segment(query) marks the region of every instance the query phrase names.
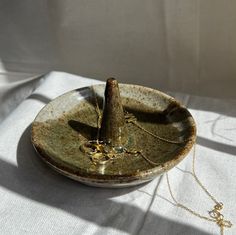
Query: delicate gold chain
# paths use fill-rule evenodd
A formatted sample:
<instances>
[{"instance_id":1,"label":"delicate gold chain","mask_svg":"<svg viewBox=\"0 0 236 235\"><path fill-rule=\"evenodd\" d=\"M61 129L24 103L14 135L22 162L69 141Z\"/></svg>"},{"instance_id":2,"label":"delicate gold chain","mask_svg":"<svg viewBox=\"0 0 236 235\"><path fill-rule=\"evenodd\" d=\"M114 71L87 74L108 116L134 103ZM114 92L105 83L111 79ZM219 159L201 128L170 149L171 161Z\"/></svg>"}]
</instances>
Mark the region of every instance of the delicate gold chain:
<instances>
[{"instance_id":1,"label":"delicate gold chain","mask_svg":"<svg viewBox=\"0 0 236 235\"><path fill-rule=\"evenodd\" d=\"M174 196L171 188L170 185L169 177L167 172L166 171L166 176L168 188L171 196L176 206L181 208L198 217L205 220L216 223L220 228L220 234L223 235L224 233L224 228L228 228L232 227L233 224L228 220L225 220L223 214L220 212L223 208L223 204L222 202L218 202L215 198L206 188L201 182L197 176L195 172L195 160L196 156L195 143L194 145L193 154L192 169L193 173L192 174L194 178L198 184L210 198L214 201L215 205L212 210L207 213L209 213L209 217L208 217L201 215L193 210L178 202Z\"/></svg>"},{"instance_id":2,"label":"delicate gold chain","mask_svg":"<svg viewBox=\"0 0 236 235\"><path fill-rule=\"evenodd\" d=\"M141 155L142 159L143 158L152 165L157 166L161 164L156 162L155 162L151 160L144 155L141 150L131 150L125 149L125 152L128 154L133 154L137 155L137 154Z\"/></svg>"},{"instance_id":3,"label":"delicate gold chain","mask_svg":"<svg viewBox=\"0 0 236 235\"><path fill-rule=\"evenodd\" d=\"M125 116L127 123L131 123L133 124L140 129L145 132L157 139L161 140L162 141L174 144L181 144L185 142L186 141L182 141L170 140L163 137L157 136L159 135L154 134L151 132L142 127L141 125L137 123L137 121L136 117L132 114L126 112Z\"/></svg>"},{"instance_id":4,"label":"delicate gold chain","mask_svg":"<svg viewBox=\"0 0 236 235\"><path fill-rule=\"evenodd\" d=\"M166 176L168 188L172 199L175 203L176 206L185 210L197 217L203 219L207 221L216 223L220 228L220 235L224 235L224 228L230 228L233 224L229 220L225 220L223 214L220 212L223 208L223 203L217 201L215 197L208 191L197 176L195 170L196 149L196 145L195 143L193 148L192 169L192 175L198 184L203 190L211 199L215 204L212 210L207 213L209 213L209 217L202 215L197 212L178 202L174 196L170 185L169 176L166 171ZM159 136L147 130L138 123L136 117L132 114L125 112L125 118L127 123L131 123L143 131L147 133L155 138L160 140L166 142L173 144L180 144L186 141L180 141L170 140ZM160 165L160 163L155 162L151 160L143 154L142 150L132 150L124 149L127 154L133 154L137 155L138 154L142 156L147 162L154 166ZM99 130L101 126L101 121L102 117L95 92L93 91L95 99L96 105L95 109L98 116L97 125L98 127L97 144L102 145L99 142ZM104 162L114 158L112 154L113 157L110 157L104 160Z\"/></svg>"},{"instance_id":5,"label":"delicate gold chain","mask_svg":"<svg viewBox=\"0 0 236 235\"><path fill-rule=\"evenodd\" d=\"M220 235L224 235L224 228L229 228L233 225L229 220L225 220L223 214L220 212L223 208L223 203L217 201L213 195L208 191L197 176L195 170L195 169L196 148L195 143L193 149L192 174L194 178L198 184L203 190L212 200L215 204L214 208L210 211L209 212L209 217L202 215L197 212L178 202L174 196L170 186L170 183L168 174L166 171L166 176L168 188L171 196L176 206L185 210L195 216L208 221L216 223L220 228ZM132 123L140 129L144 131L155 138L169 143L178 144L183 143L183 141L175 141L167 139L164 138L156 135L142 127L141 125L137 123L137 120L135 116L131 114L126 114L126 118L128 123ZM155 166L160 164L155 162L154 162L145 156L142 152L143 151L132 151L129 153L139 153L146 161Z\"/></svg>"},{"instance_id":6,"label":"delicate gold chain","mask_svg":"<svg viewBox=\"0 0 236 235\"><path fill-rule=\"evenodd\" d=\"M211 194L209 192L206 188L201 182L197 176L195 171L195 167L196 153L196 144L194 144L193 149L192 165L192 174L196 181L199 185L205 192L215 203L216 204L221 204L221 202L218 202L215 197Z\"/></svg>"}]
</instances>

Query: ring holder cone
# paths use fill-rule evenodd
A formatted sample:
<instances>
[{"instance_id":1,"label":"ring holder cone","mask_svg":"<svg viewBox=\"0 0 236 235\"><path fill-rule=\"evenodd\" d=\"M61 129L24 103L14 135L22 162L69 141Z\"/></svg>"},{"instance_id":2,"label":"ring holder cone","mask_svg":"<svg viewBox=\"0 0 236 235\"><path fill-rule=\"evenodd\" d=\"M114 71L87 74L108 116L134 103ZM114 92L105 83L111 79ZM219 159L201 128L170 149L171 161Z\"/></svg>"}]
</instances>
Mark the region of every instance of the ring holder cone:
<instances>
[{"instance_id":1,"label":"ring holder cone","mask_svg":"<svg viewBox=\"0 0 236 235\"><path fill-rule=\"evenodd\" d=\"M111 78L107 80L105 91L105 103L103 112L101 128L100 133L100 140L118 149L122 149L123 147L127 142L127 132L125 120L124 112L120 95L118 83L114 78Z\"/></svg>"}]
</instances>

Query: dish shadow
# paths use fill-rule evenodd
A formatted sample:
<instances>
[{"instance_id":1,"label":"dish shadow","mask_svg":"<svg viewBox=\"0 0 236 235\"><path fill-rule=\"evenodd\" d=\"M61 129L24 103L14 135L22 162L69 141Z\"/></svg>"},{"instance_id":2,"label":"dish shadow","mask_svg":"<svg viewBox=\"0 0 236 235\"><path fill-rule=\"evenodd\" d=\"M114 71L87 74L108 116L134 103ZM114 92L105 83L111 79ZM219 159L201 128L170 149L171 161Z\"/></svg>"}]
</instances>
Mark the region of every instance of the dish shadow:
<instances>
[{"instance_id":1,"label":"dish shadow","mask_svg":"<svg viewBox=\"0 0 236 235\"><path fill-rule=\"evenodd\" d=\"M114 228L130 234L156 234L160 231L168 231L173 233L173 227L177 234L192 234L207 235L209 234L196 228L173 221L162 217L150 211L147 213L136 207L127 203L122 203L112 200L113 197L117 197L123 195L128 194L142 187L142 185L128 188L116 189L96 188L87 186L74 181L60 175L56 172L52 170L42 162L36 154L30 140L30 125L24 132L20 139L17 149L17 167L0 159L0 172L2 172L0 179L0 184L7 189L12 191L28 199L56 208L93 223L101 227ZM143 223L138 223L136 220L143 221ZM148 221L147 225L144 223Z\"/></svg>"}]
</instances>

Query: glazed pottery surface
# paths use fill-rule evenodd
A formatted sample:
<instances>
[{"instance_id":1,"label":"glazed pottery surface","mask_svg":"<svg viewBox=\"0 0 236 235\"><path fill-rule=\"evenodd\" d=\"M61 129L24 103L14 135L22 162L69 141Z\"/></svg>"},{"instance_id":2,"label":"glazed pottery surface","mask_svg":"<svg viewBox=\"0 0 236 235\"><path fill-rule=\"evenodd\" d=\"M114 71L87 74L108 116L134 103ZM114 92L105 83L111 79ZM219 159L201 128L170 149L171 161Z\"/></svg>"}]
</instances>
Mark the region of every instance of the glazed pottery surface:
<instances>
[{"instance_id":1,"label":"glazed pottery surface","mask_svg":"<svg viewBox=\"0 0 236 235\"><path fill-rule=\"evenodd\" d=\"M106 187L122 187L140 184L151 180L155 177L170 169L180 162L187 154L195 142L196 134L196 128L195 123L189 111L173 98L159 91L141 86L124 84L119 84L120 90L120 94L124 111L131 113L136 117L139 125L150 132L154 134L169 140L176 140L182 142L178 144L169 143L156 138L131 123L126 124L127 134L127 142L125 148L130 149L142 150L142 153L153 162L157 163L155 166L151 164L138 154L126 154L103 165L95 165L85 153L81 151L81 145L89 140L95 140L97 135L97 121L96 102L99 106L101 114L103 107L103 100L105 85L102 84L71 91L55 99L48 104L39 112L32 125L32 142L40 157L51 167L62 174L80 182L93 186Z\"/></svg>"}]
</instances>

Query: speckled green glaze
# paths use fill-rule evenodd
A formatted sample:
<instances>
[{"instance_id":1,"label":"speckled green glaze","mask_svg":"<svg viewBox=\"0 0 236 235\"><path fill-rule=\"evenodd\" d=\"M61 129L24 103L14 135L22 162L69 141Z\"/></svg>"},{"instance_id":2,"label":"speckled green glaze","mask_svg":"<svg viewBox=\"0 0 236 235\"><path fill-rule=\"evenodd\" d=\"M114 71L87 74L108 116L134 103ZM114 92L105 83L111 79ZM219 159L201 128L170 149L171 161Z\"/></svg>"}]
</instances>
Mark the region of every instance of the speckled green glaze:
<instances>
[{"instance_id":1,"label":"speckled green glaze","mask_svg":"<svg viewBox=\"0 0 236 235\"><path fill-rule=\"evenodd\" d=\"M196 134L196 129L194 121L187 109L182 106L171 97L152 89L134 85L120 84L120 90L124 109L137 117L138 123L148 130L162 137L172 140L188 140L181 144L172 144L156 139L138 128L131 123L127 124L128 140L126 148L131 149L140 149L151 160L160 164L154 167L140 156L124 154L124 156L101 166L95 165L80 149L81 144L88 140L95 139L97 132L97 114L95 110L95 102L94 95L90 87L80 89L69 92L57 98L44 107L37 116L32 125L32 142L35 148L45 162L61 173L71 178L90 185L105 187L121 187L138 184L148 181L179 163L190 150L195 140ZM102 112L102 104L105 85L95 85L93 88L97 96L99 105Z\"/></svg>"}]
</instances>

